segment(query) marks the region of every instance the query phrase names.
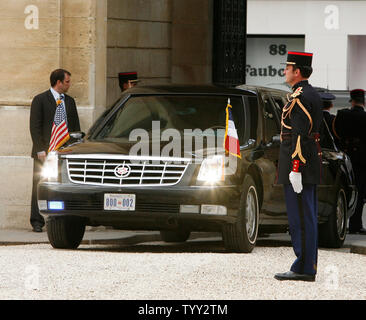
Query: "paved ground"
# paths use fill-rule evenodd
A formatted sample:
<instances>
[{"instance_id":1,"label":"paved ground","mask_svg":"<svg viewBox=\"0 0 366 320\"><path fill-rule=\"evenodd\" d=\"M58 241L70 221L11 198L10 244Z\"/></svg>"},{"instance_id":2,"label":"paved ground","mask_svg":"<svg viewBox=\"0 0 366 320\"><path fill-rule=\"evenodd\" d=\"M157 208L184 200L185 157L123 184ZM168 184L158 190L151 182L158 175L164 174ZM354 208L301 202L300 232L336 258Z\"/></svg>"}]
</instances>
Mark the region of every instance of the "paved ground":
<instances>
[{"instance_id":1,"label":"paved ground","mask_svg":"<svg viewBox=\"0 0 366 320\"><path fill-rule=\"evenodd\" d=\"M110 229L103 227L89 227L85 233L82 244L87 244L91 245L96 244L115 244L132 245L146 242L159 241L161 240L159 232L147 231L126 231ZM0 231L0 245L13 245L32 244L49 243L47 235L47 232L37 233L23 229L4 229ZM366 235L352 235L348 234L343 248L335 250L346 252L362 254L366 254ZM265 237L259 237L258 242L259 244L267 246L291 246L290 237L288 234L283 233L281 234L272 234ZM201 233L197 232L191 234L191 239L209 238L213 241L221 241L221 235L218 233Z\"/></svg>"},{"instance_id":2,"label":"paved ground","mask_svg":"<svg viewBox=\"0 0 366 320\"><path fill-rule=\"evenodd\" d=\"M180 244L169 244L162 242L158 232L122 231L102 227L94 228L88 227L83 241L78 250L56 250L48 243L47 232L35 233L30 230L0 230L0 299L52 300L87 299L148 300L244 300L315 300L338 300L342 299L351 300L366 299L366 279L362 276L366 271L366 236L358 235L348 235L344 247L340 249L319 249L319 270L316 283L295 282L279 282L273 278L275 273L286 271L294 260L289 234L274 234L258 239L257 246L251 254L230 254L226 252L220 234L216 233L192 233L188 242Z\"/></svg>"},{"instance_id":3,"label":"paved ground","mask_svg":"<svg viewBox=\"0 0 366 320\"><path fill-rule=\"evenodd\" d=\"M78 250L55 250L48 244L38 244L7 246L0 246L0 299L51 300L90 300L100 299L123 300L183 300L186 304L191 300L295 300L351 300L366 299L366 256L348 253L341 250L319 250L319 270L315 283L281 281L274 280L274 273L287 271L294 259L293 249L284 242L269 245L268 239L258 241L258 245L251 254L228 254L223 246L221 239L200 237L181 244L167 244L160 241L152 241L133 245L99 244L82 244Z\"/></svg>"}]
</instances>

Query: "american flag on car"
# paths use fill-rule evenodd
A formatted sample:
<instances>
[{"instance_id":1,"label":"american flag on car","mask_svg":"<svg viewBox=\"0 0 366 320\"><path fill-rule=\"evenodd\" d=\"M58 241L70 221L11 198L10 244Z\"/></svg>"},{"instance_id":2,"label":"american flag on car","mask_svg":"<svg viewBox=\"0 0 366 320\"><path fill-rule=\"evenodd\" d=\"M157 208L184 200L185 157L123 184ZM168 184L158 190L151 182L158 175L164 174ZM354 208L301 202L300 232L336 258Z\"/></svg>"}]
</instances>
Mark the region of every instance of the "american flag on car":
<instances>
[{"instance_id":1,"label":"american flag on car","mask_svg":"<svg viewBox=\"0 0 366 320\"><path fill-rule=\"evenodd\" d=\"M48 152L58 150L62 145L68 141L70 137L68 132L67 121L65 106L64 101L63 103L63 98L62 95L58 101L57 99L57 106L54 118L51 134L50 144L49 147Z\"/></svg>"}]
</instances>

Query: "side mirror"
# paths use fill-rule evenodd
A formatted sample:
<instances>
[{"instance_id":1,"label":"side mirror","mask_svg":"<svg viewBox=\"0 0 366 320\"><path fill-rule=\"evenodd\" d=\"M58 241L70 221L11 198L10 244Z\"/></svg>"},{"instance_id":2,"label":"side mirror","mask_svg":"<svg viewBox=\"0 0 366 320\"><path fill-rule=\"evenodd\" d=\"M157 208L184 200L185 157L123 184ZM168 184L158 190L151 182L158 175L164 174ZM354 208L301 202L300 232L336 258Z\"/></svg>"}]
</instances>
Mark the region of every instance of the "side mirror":
<instances>
[{"instance_id":1,"label":"side mirror","mask_svg":"<svg viewBox=\"0 0 366 320\"><path fill-rule=\"evenodd\" d=\"M267 145L267 147L274 146L279 146L281 143L280 134L276 134L278 135L274 135L271 140Z\"/></svg>"},{"instance_id":2,"label":"side mirror","mask_svg":"<svg viewBox=\"0 0 366 320\"><path fill-rule=\"evenodd\" d=\"M281 140L280 139L280 134L278 134L272 137L272 142L276 144L280 144Z\"/></svg>"},{"instance_id":3,"label":"side mirror","mask_svg":"<svg viewBox=\"0 0 366 320\"><path fill-rule=\"evenodd\" d=\"M84 138L85 134L86 133L79 131L81 132L73 132L69 133L70 137L76 140L82 140Z\"/></svg>"}]
</instances>

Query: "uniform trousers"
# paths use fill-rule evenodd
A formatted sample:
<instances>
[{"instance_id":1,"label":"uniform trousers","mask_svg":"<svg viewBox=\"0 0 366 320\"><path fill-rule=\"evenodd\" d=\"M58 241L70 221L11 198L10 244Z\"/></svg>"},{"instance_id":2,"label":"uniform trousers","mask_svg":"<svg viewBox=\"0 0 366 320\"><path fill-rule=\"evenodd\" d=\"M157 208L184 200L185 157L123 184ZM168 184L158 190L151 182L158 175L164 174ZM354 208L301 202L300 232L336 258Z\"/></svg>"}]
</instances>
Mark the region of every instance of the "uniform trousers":
<instances>
[{"instance_id":1,"label":"uniform trousers","mask_svg":"<svg viewBox=\"0 0 366 320\"><path fill-rule=\"evenodd\" d=\"M42 163L39 159L34 159L33 174L32 196L31 203L31 213L30 222L33 227L38 226L43 227L45 224L44 218L40 215L38 206L37 195L37 187L40 180L41 179Z\"/></svg>"},{"instance_id":2,"label":"uniform trousers","mask_svg":"<svg viewBox=\"0 0 366 320\"><path fill-rule=\"evenodd\" d=\"M318 210L316 185L308 184L304 184L301 194L295 193L291 184L286 184L284 187L289 227L293 248L297 258L292 265L290 270L296 273L312 275L315 275L317 270L318 244Z\"/></svg>"}]
</instances>

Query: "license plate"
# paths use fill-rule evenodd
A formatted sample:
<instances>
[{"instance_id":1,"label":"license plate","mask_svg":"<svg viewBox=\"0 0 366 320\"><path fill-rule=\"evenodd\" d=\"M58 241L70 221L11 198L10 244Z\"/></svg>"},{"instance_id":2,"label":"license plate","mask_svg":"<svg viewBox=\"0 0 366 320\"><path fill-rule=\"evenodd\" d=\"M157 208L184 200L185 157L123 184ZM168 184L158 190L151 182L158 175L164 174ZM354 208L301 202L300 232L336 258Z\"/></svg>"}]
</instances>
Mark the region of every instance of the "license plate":
<instances>
[{"instance_id":1,"label":"license plate","mask_svg":"<svg viewBox=\"0 0 366 320\"><path fill-rule=\"evenodd\" d=\"M126 211L135 210L136 195L134 194L105 194L104 197L104 210L115 210Z\"/></svg>"}]
</instances>

